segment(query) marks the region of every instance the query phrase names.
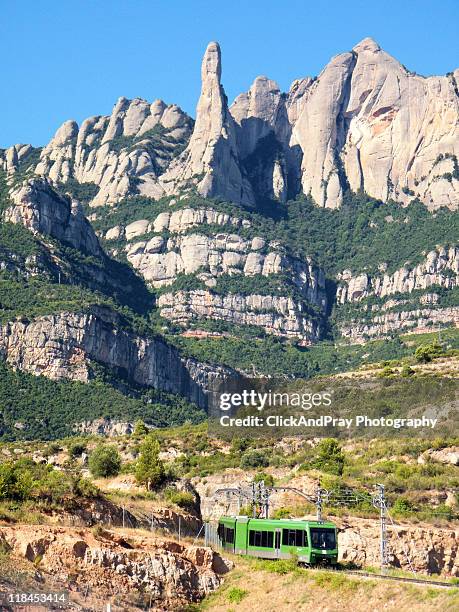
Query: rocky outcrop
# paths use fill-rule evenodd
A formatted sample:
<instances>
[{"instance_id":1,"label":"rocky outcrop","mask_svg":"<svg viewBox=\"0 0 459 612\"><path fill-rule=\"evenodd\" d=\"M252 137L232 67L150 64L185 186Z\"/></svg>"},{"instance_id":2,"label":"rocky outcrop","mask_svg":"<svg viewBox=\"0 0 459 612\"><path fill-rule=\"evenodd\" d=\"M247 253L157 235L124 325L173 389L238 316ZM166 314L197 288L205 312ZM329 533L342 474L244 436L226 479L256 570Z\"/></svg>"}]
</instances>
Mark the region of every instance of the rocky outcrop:
<instances>
[{"instance_id":1,"label":"rocky outcrop","mask_svg":"<svg viewBox=\"0 0 459 612\"><path fill-rule=\"evenodd\" d=\"M399 293L410 293L416 290L424 290L434 286L450 289L459 286L459 247L440 247L428 253L424 261L415 267L406 265L392 274L376 275L372 276L366 273L354 275L348 270L344 271L338 275L339 285L337 291L337 302L343 304L347 302L358 302L370 296L382 298Z\"/></svg>"},{"instance_id":2,"label":"rocky outcrop","mask_svg":"<svg viewBox=\"0 0 459 612\"><path fill-rule=\"evenodd\" d=\"M186 149L162 177L161 181L167 193L173 193L195 187L200 194L206 197L218 196L236 203L252 205L255 201L250 184L245 177L238 153L234 121L228 109L226 96L221 83L221 54L219 44L212 41L207 48L202 62L201 73L202 84L201 93L196 112L196 120L192 136Z\"/></svg>"},{"instance_id":3,"label":"rocky outcrop","mask_svg":"<svg viewBox=\"0 0 459 612\"><path fill-rule=\"evenodd\" d=\"M100 598L105 601L115 595L122 609L139 609L128 602L132 596L147 593L151 605L158 609L179 609L190 603L199 601L219 586L222 574L228 571L228 566L219 554L206 547L184 545L150 536L129 534L129 540L114 532L102 530L97 537L88 530L46 526L21 526L21 528L11 527L0 527L0 536L16 559L32 562L40 558L40 568L67 589L72 599L81 588L94 599ZM100 599L97 603L97 609L103 608Z\"/></svg>"},{"instance_id":4,"label":"rocky outcrop","mask_svg":"<svg viewBox=\"0 0 459 612\"><path fill-rule=\"evenodd\" d=\"M433 308L408 308L404 310L379 314L366 318L350 319L339 325L340 334L352 342L363 343L371 339L381 338L393 334L431 332L442 327L453 325L459 326L459 307Z\"/></svg>"},{"instance_id":5,"label":"rocky outcrop","mask_svg":"<svg viewBox=\"0 0 459 612\"><path fill-rule=\"evenodd\" d=\"M424 526L397 525L392 527L388 530L389 542L389 559L392 566L425 574L440 574L448 576L459 576L459 531L455 529L443 529ZM377 566L380 558L379 543L379 526L376 520L351 518L342 520L336 519L340 531L338 541L340 552L340 560L351 562L365 566Z\"/></svg>"},{"instance_id":6,"label":"rocky outcrop","mask_svg":"<svg viewBox=\"0 0 459 612\"><path fill-rule=\"evenodd\" d=\"M198 273L209 287L215 285L215 277L225 274L242 274L246 276L260 275L265 276L284 273L288 274L300 291L308 300L324 309L326 305L325 284L325 275L311 260L301 261L286 255L280 244L273 242L267 243L260 237L245 239L237 234L218 233L213 236L195 233L191 233L183 236L175 235L167 239L157 236L147 240L130 244L126 248L127 258L134 268L139 271L146 280L156 287L171 284L179 274L191 274Z\"/></svg>"},{"instance_id":7,"label":"rocky outcrop","mask_svg":"<svg viewBox=\"0 0 459 612\"><path fill-rule=\"evenodd\" d=\"M457 170L457 158L459 147L459 101L455 76L425 78L411 73L396 60L386 53L371 39L365 39L350 52L339 55L331 61L314 82L308 84L306 94L302 96L297 120L292 130L292 144L298 143L302 151L301 180L303 193L310 193L319 206L335 207L340 205L344 189L348 186L354 191L363 190L370 195L384 201L389 198L406 203L416 196L432 210L441 206L457 208L459 203L459 184Z\"/></svg>"},{"instance_id":8,"label":"rocky outcrop","mask_svg":"<svg viewBox=\"0 0 459 612\"><path fill-rule=\"evenodd\" d=\"M33 233L45 234L66 243L79 250L91 255L102 256L103 252L96 236L90 224L85 217L78 201L59 195L45 179L32 179L11 192L12 205L6 209L3 216L4 220L14 223L20 223Z\"/></svg>"},{"instance_id":9,"label":"rocky outcrop","mask_svg":"<svg viewBox=\"0 0 459 612\"><path fill-rule=\"evenodd\" d=\"M55 380L66 378L74 380L88 381L90 374L90 361L94 360L105 365L122 369L130 379L138 384L181 395L205 409L208 404L208 393L218 382L237 375L229 369L200 363L192 359L182 359L177 350L158 338L145 338L124 330L120 318L107 308L93 307L91 313L63 313L40 317L32 321L20 320L0 325L0 356L13 366L36 375L43 375Z\"/></svg>"},{"instance_id":10,"label":"rocky outcrop","mask_svg":"<svg viewBox=\"0 0 459 612\"><path fill-rule=\"evenodd\" d=\"M367 37L350 51L334 56L318 77L295 80L288 93L282 94L275 82L264 76L257 77L249 91L238 96L229 110L221 81L221 55L218 43L210 43L205 52L201 68L202 87L193 131L191 119L175 105L166 106L160 99L148 104L145 100L120 98L110 117L92 116L79 127L74 121L65 122L43 151L35 171L53 181L66 183L70 178L97 185L100 189L92 201L94 205L113 203L126 196L138 193L154 198L196 189L202 196L216 196L240 204L254 205L256 199L268 197L282 201L300 191L311 196L318 205L333 208L340 206L345 190L364 191L374 198L407 203L417 197L432 210L445 206L455 210L459 205L459 70L444 76L423 77L409 71L371 39ZM16 145L0 154L0 168L14 174L31 153L30 145Z\"/></svg>"},{"instance_id":11,"label":"rocky outcrop","mask_svg":"<svg viewBox=\"0 0 459 612\"><path fill-rule=\"evenodd\" d=\"M35 172L48 178L55 183L66 183L70 179L75 179L80 183L95 184L99 189L92 201L93 205L111 204L126 196L137 193L156 198L165 194L157 179L188 142L192 128L192 120L177 105L166 105L161 99L151 103L138 98L131 100L122 97L117 102L110 117L96 116L86 119L79 128L75 121L67 121L60 127L51 141L43 150Z\"/></svg>"},{"instance_id":12,"label":"rocky outcrop","mask_svg":"<svg viewBox=\"0 0 459 612\"><path fill-rule=\"evenodd\" d=\"M163 317L185 326L194 320L207 319L216 319L239 325L251 325L259 327L269 334L300 340L307 344L318 340L322 332L320 320L303 311L302 305L295 302L293 298L280 296L262 295L250 295L246 296L235 294L217 295L210 291L197 290L187 292L183 291L164 294L159 297L158 306Z\"/></svg>"},{"instance_id":13,"label":"rocky outcrop","mask_svg":"<svg viewBox=\"0 0 459 612\"><path fill-rule=\"evenodd\" d=\"M423 464L432 461L450 465L459 466L459 446L454 446L452 447L447 447L437 450L433 449L429 449L418 458L418 463Z\"/></svg>"},{"instance_id":14,"label":"rocky outcrop","mask_svg":"<svg viewBox=\"0 0 459 612\"><path fill-rule=\"evenodd\" d=\"M143 219L133 222L126 226L115 226L107 231L105 235L105 240L114 240L125 239L129 241L138 236L153 233L183 233L194 227L205 225L231 226L235 228L247 228L251 226L251 221L215 210L211 208L182 208L171 212L165 212L161 213L151 222Z\"/></svg>"}]
</instances>

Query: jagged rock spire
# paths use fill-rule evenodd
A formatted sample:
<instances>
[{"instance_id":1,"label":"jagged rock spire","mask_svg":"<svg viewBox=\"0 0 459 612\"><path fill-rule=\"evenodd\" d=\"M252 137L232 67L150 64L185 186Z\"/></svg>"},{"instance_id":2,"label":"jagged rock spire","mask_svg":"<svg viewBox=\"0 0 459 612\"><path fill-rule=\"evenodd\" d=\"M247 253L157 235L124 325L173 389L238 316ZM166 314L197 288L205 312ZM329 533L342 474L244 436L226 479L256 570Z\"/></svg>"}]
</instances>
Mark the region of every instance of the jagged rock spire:
<instances>
[{"instance_id":1,"label":"jagged rock spire","mask_svg":"<svg viewBox=\"0 0 459 612\"><path fill-rule=\"evenodd\" d=\"M219 196L234 202L245 204L254 204L254 199L250 185L244 176L237 149L234 121L228 110L226 95L220 82L221 74L221 54L219 44L212 41L207 47L203 58L201 70L202 84L201 93L197 107L195 127L189 143L183 154L162 178L165 190L170 193L195 185L199 193L206 197Z\"/></svg>"}]
</instances>

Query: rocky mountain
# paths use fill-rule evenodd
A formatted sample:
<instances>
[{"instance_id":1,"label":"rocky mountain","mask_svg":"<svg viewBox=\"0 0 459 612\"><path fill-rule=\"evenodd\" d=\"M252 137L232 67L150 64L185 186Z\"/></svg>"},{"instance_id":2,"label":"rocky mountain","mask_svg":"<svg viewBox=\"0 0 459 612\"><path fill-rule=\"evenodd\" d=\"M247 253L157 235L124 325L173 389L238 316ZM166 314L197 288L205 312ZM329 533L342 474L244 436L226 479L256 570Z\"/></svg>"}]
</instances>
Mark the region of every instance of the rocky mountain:
<instances>
[{"instance_id":1,"label":"rocky mountain","mask_svg":"<svg viewBox=\"0 0 459 612\"><path fill-rule=\"evenodd\" d=\"M458 70L445 76L422 77L409 71L368 37L352 49L333 58L318 76L295 80L288 93L281 93L276 82L265 77L257 77L249 91L237 97L230 108L221 82L221 53L218 43L210 43L204 55L201 72L202 86L194 123L179 107L157 100L151 104L144 100L119 98L110 117L90 117L79 127L73 120L64 123L49 144L41 152L34 171L59 183L72 179L98 186L92 202L95 206L116 201L123 196L138 193L154 198L195 189L205 197L217 196L232 202L253 206L256 201L266 197L285 202L286 198L301 192L312 197L317 205L333 208L341 206L344 192L362 190L372 197L385 201L391 199L406 204L416 197L433 210L442 206L457 209L459 200L459 121ZM16 145L2 154L2 167L12 173L30 156L30 146Z\"/></svg>"},{"instance_id":2,"label":"rocky mountain","mask_svg":"<svg viewBox=\"0 0 459 612\"><path fill-rule=\"evenodd\" d=\"M119 98L110 116L92 116L80 125L67 120L43 149L18 144L0 153L0 353L10 366L55 379L90 380L94 363L123 372L129 383L183 396L205 409L207 390L217 381L237 374L221 365L238 365L239 341L245 349L256 341L268 361L274 346L283 356L277 365L281 374L292 374L292 360L307 364L307 373L321 368L306 348L329 339L336 345L362 343L404 332L428 331L458 324L459 312L459 165L459 119L458 71L443 77L423 77L412 73L368 38L348 52L335 56L318 76L297 79L286 94L269 78L261 76L229 106L221 80L222 62L219 44L209 43L201 67L202 86L194 120L174 104ZM202 352L212 360L215 365L203 364Z\"/></svg>"}]
</instances>

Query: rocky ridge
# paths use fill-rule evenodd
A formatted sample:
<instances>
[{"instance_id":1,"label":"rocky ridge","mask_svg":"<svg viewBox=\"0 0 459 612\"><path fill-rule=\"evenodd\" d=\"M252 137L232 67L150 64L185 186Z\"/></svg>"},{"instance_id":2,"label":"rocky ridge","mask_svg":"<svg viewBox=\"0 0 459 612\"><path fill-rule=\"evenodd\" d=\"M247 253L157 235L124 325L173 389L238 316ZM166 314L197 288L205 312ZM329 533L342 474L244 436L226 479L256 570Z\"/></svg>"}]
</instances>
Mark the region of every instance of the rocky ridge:
<instances>
[{"instance_id":1,"label":"rocky ridge","mask_svg":"<svg viewBox=\"0 0 459 612\"><path fill-rule=\"evenodd\" d=\"M37 375L44 375L54 380L65 379L88 381L90 374L89 367L91 359L106 365L123 369L134 382L168 392L182 395L202 408L207 408L209 391L220 381L235 376L234 372L226 368L200 363L192 359L182 359L177 350L159 338L145 338L124 330L118 316L107 308L93 307L90 312L82 313L63 312L58 314L39 317L32 321L15 321L0 325L0 356L12 366Z\"/></svg>"},{"instance_id":2,"label":"rocky ridge","mask_svg":"<svg viewBox=\"0 0 459 612\"><path fill-rule=\"evenodd\" d=\"M340 207L345 190L360 191L383 201L393 199L405 204L416 197L433 210L442 206L457 209L459 202L459 100L458 91L459 69L445 76L422 77L408 70L370 38L365 38L350 51L335 56L317 77L295 80L288 93L282 93L275 81L263 76L257 77L248 92L239 95L229 108L221 82L221 53L218 43L210 43L205 52L201 69L202 86L194 127L190 118L177 107L157 100L151 104L143 100L119 98L110 117L90 117L79 128L73 120L64 123L50 143L42 150L34 171L57 183L71 180L98 185L99 190L92 200L93 205L112 203L128 195L138 193L154 198L196 190L205 197L217 197L253 207L258 199L267 197L282 202L299 192L310 195L318 205L333 208ZM31 152L28 145L16 145L0 154L0 167L13 174Z\"/></svg>"},{"instance_id":3,"label":"rocky ridge","mask_svg":"<svg viewBox=\"0 0 459 612\"><path fill-rule=\"evenodd\" d=\"M3 219L8 222L21 224L33 233L44 234L63 242L68 243L76 249L88 254L103 257L103 251L90 224L84 215L78 201L67 196L62 196L50 186L47 180L33 178L11 192L11 205L4 212Z\"/></svg>"},{"instance_id":4,"label":"rocky ridge","mask_svg":"<svg viewBox=\"0 0 459 612\"><path fill-rule=\"evenodd\" d=\"M427 254L423 262L415 266L406 265L392 274L388 274L371 276L365 272L354 277L351 271L346 270L339 274L337 278L340 284L337 290L337 302L341 304L360 301L371 296L383 298L396 294L410 293L417 290L426 290L433 286L449 289L459 286L459 247L440 247Z\"/></svg>"}]
</instances>

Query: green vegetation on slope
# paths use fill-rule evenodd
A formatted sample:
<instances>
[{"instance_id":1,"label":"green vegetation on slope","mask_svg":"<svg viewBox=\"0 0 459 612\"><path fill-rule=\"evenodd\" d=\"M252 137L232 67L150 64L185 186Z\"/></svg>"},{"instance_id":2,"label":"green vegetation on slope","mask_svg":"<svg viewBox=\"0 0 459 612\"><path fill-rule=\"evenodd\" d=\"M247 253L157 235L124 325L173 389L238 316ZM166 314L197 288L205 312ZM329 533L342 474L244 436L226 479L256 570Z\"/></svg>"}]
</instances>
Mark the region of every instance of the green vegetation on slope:
<instances>
[{"instance_id":1,"label":"green vegetation on slope","mask_svg":"<svg viewBox=\"0 0 459 612\"><path fill-rule=\"evenodd\" d=\"M140 418L157 427L176 425L186 422L198 423L205 418L205 413L181 397L144 388L129 385L123 381L122 373L108 371L101 366L93 365L93 378L88 383L67 380L53 381L43 377L12 370L0 359L0 438L6 441L17 439L56 439L72 434L73 424L87 420L91 421L99 417L109 417L123 421L130 421Z\"/></svg>"}]
</instances>

